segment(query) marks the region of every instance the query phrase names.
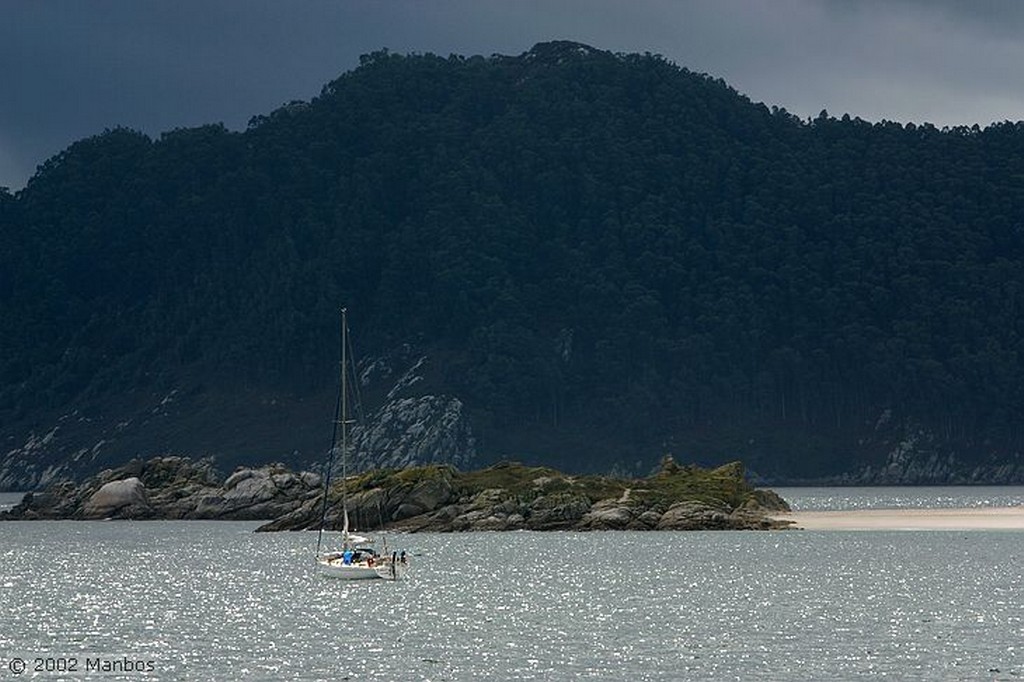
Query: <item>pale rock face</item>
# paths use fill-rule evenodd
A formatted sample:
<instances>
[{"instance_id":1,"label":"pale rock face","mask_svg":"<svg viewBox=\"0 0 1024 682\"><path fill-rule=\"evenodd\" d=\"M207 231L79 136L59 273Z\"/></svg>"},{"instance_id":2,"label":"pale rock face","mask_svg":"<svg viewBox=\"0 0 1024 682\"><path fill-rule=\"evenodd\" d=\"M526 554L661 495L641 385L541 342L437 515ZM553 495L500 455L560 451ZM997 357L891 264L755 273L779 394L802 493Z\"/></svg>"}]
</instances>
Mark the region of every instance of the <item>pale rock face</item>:
<instances>
[{"instance_id":1,"label":"pale rock face","mask_svg":"<svg viewBox=\"0 0 1024 682\"><path fill-rule=\"evenodd\" d=\"M402 347L395 357L368 359L358 377L360 385L387 389L383 404L361 424L355 426L350 432L348 467L349 473L378 468L402 468L430 464L447 464L463 469L476 458L475 439L461 401L454 396L429 394L425 389L425 372L429 363L428 357L415 355L409 347ZM335 474L340 468L340 462L335 458ZM403 365L407 368L403 371L396 369Z\"/></svg>"},{"instance_id":2,"label":"pale rock face","mask_svg":"<svg viewBox=\"0 0 1024 682\"><path fill-rule=\"evenodd\" d=\"M128 507L136 507L141 511L150 509L145 487L137 477L108 482L98 489L89 499L83 507L83 516L87 518L104 518Z\"/></svg>"},{"instance_id":3,"label":"pale rock face","mask_svg":"<svg viewBox=\"0 0 1024 682\"><path fill-rule=\"evenodd\" d=\"M49 484L63 475L66 467L55 463L41 468L39 462L43 460L48 447L52 445L56 439L59 427L55 426L41 437L34 433L30 433L26 440L21 446L10 450L0 457L0 489L9 488L19 488L26 489Z\"/></svg>"},{"instance_id":4,"label":"pale rock face","mask_svg":"<svg viewBox=\"0 0 1024 682\"><path fill-rule=\"evenodd\" d=\"M460 468L475 459L475 441L470 427L463 414L463 403L455 397L427 395L426 396L393 398L377 412L365 427L359 426L352 430L353 451L356 461L352 463L356 470L379 468L397 468L434 463L450 464Z\"/></svg>"}]
</instances>

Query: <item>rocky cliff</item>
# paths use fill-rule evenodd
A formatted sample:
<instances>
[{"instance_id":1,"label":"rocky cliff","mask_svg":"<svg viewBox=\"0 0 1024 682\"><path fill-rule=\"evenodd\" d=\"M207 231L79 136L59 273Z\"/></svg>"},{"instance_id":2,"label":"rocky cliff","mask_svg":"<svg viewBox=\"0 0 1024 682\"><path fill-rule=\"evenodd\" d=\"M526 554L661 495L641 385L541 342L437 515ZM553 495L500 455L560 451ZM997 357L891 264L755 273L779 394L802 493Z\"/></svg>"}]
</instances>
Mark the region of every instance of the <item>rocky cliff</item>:
<instances>
[{"instance_id":1,"label":"rocky cliff","mask_svg":"<svg viewBox=\"0 0 1024 682\"><path fill-rule=\"evenodd\" d=\"M455 396L422 392L423 374L428 363L426 355L408 359L412 349L406 347L389 356L365 361L359 378L361 386L372 388L374 383L387 383L395 366L410 365L394 382L377 410L365 422L352 429L353 452L359 453L352 470L367 470L385 468L400 468L428 464L448 464L458 467L470 465L476 457L475 439L461 400Z\"/></svg>"}]
</instances>

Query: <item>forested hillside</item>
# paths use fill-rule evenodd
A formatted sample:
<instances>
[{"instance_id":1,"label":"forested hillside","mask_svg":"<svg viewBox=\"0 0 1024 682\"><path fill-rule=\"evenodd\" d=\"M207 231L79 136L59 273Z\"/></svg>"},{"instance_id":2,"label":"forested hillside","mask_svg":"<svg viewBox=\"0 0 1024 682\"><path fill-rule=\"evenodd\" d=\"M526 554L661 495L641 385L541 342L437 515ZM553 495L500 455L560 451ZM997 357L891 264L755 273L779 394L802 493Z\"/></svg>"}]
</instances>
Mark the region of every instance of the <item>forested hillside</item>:
<instances>
[{"instance_id":1,"label":"forested hillside","mask_svg":"<svg viewBox=\"0 0 1024 682\"><path fill-rule=\"evenodd\" d=\"M234 133L219 125L170 131L155 139L121 128L79 141L41 166L24 191L0 193L0 434L21 463L88 455L95 465L169 451L216 455L226 462L315 459L327 444L337 363L338 308L347 304L362 365L393 354L429 358L417 391L459 397L482 460L508 457L575 470L648 470L665 454L709 464L740 459L765 476L820 476L878 464L907 444L969 464L1020 463L1024 418L1024 123L949 129L821 115L808 121L748 100L722 82L648 55L619 55L559 41L518 56L470 57L373 53L308 102L291 102ZM138 416L169 400L179 409L145 421Z\"/></svg>"}]
</instances>

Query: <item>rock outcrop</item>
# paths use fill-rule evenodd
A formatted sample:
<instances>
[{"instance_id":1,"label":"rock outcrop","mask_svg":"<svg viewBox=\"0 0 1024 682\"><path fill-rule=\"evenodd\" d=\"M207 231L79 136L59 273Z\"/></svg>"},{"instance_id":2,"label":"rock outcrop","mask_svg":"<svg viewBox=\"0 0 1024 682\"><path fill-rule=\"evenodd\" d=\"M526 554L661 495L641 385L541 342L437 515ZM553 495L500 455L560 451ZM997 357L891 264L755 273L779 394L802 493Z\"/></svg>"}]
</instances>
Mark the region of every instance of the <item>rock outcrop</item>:
<instances>
[{"instance_id":1,"label":"rock outcrop","mask_svg":"<svg viewBox=\"0 0 1024 682\"><path fill-rule=\"evenodd\" d=\"M789 510L785 502L771 491L755 490L745 482L742 465L734 464L711 470L677 466L669 457L658 474L645 479L632 480L595 476L567 476L551 469L504 463L482 470L462 472L444 464L397 470L377 470L350 477L330 488L325 527L340 530L343 520L341 500L346 495L352 527L368 531L382 527L410 531L589 530L684 530L781 528L787 525L770 519L769 513ZM295 473L278 464L253 469L241 468L222 480L209 460L194 461L181 457L161 457L144 462L136 459L120 468L108 470L77 485L66 481L53 484L42 492L27 494L19 505L0 515L0 519L221 519L242 520L273 519L259 528L263 531L312 529L320 527L323 508L322 478L310 472Z\"/></svg>"},{"instance_id":2,"label":"rock outcrop","mask_svg":"<svg viewBox=\"0 0 1024 682\"><path fill-rule=\"evenodd\" d=\"M410 531L591 530L677 530L774 529L788 526L772 519L770 513L790 510L785 501L770 491L752 489L743 479L743 468L738 463L712 470L678 466L668 458L659 474L640 480L566 476L552 470L506 463L475 472L459 472L450 467L434 466L395 472L376 472L348 480L349 517L358 529L371 530L382 527ZM313 501L261 527L261 531L299 530L319 527L322 500ZM340 529L340 488L332 490L325 527Z\"/></svg>"},{"instance_id":3,"label":"rock outcrop","mask_svg":"<svg viewBox=\"0 0 1024 682\"><path fill-rule=\"evenodd\" d=\"M223 481L210 460L193 460L183 457L158 457L148 461L134 460L121 467L106 470L78 485L67 481L58 482L39 492L26 494L21 503L7 512L0 513L0 519L15 520L50 519L211 519L256 520L273 519L293 511L309 498L320 496L321 479L318 475L307 472L295 473L278 464L252 469L240 469Z\"/></svg>"}]
</instances>

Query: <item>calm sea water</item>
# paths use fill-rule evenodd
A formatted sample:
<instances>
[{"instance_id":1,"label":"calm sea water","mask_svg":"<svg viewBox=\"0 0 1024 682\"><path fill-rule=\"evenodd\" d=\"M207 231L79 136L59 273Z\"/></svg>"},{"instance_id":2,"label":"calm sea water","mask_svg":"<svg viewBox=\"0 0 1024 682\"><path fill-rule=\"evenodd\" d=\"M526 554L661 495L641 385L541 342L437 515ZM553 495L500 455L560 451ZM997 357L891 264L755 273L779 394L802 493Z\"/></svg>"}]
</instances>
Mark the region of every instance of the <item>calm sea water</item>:
<instances>
[{"instance_id":1,"label":"calm sea water","mask_svg":"<svg viewBox=\"0 0 1024 682\"><path fill-rule=\"evenodd\" d=\"M925 508L964 508L1024 506L1024 486L954 486L882 487L811 487L773 488L797 511L822 511L831 510Z\"/></svg>"},{"instance_id":2,"label":"calm sea water","mask_svg":"<svg viewBox=\"0 0 1024 682\"><path fill-rule=\"evenodd\" d=\"M701 532L491 533L392 535L389 540L414 552L414 573L407 583L347 583L317 576L311 567L314 533L254 534L252 522L25 522L0 524L0 679L7 679L15 656L28 664L22 678L59 679L278 680L282 679L419 680L806 680L874 678L932 680L1020 679L1024 674L1024 534L1011 532ZM128 661L144 670L109 674L85 669L98 663ZM74 661L77 671L45 671Z\"/></svg>"}]
</instances>

